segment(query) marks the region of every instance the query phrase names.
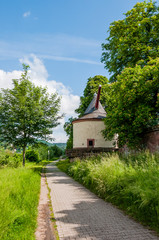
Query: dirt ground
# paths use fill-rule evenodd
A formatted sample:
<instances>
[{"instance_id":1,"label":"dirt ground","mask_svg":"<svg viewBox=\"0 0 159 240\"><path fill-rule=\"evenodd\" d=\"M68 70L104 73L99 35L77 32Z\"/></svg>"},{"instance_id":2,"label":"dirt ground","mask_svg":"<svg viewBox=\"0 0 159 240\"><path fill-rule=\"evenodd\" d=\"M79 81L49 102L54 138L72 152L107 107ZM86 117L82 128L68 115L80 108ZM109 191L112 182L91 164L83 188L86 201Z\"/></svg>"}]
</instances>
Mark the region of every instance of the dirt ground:
<instances>
[{"instance_id":1,"label":"dirt ground","mask_svg":"<svg viewBox=\"0 0 159 240\"><path fill-rule=\"evenodd\" d=\"M46 182L45 175L46 174L42 173L41 180L41 187L39 203L38 210L38 226L36 232L35 231L36 240L56 240L54 233L53 225L50 219L50 214L51 214L49 206L48 191L48 190Z\"/></svg>"}]
</instances>

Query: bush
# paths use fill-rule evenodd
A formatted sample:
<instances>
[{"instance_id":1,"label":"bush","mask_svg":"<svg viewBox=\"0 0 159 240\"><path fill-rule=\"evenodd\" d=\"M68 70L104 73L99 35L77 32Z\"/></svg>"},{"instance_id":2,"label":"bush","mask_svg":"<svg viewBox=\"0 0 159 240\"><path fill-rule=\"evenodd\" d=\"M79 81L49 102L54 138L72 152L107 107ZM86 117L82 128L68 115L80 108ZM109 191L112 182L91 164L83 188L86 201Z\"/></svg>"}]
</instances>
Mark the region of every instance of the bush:
<instances>
[{"instance_id":1,"label":"bush","mask_svg":"<svg viewBox=\"0 0 159 240\"><path fill-rule=\"evenodd\" d=\"M30 161L31 162L39 162L39 155L37 151L33 149L29 149L31 150L27 150L26 153L26 160Z\"/></svg>"},{"instance_id":2,"label":"bush","mask_svg":"<svg viewBox=\"0 0 159 240\"><path fill-rule=\"evenodd\" d=\"M59 156L63 155L63 152L61 148L60 149L57 145L53 145L55 146L52 146L48 148L49 152L49 154L48 158L51 160L56 157L61 157Z\"/></svg>"},{"instance_id":3,"label":"bush","mask_svg":"<svg viewBox=\"0 0 159 240\"><path fill-rule=\"evenodd\" d=\"M10 167L17 168L19 165L20 167L21 161L22 163L22 158L21 154L18 154L11 151L7 149L6 150L2 148L0 150L0 168Z\"/></svg>"},{"instance_id":4,"label":"bush","mask_svg":"<svg viewBox=\"0 0 159 240\"><path fill-rule=\"evenodd\" d=\"M51 160L51 161L58 157L61 157L59 156L63 155L63 150L59 147L57 145L53 145L49 146L47 144L40 142L37 143L32 145L29 149L29 150L33 150L34 149L39 155L39 159L40 161L45 160Z\"/></svg>"}]
</instances>

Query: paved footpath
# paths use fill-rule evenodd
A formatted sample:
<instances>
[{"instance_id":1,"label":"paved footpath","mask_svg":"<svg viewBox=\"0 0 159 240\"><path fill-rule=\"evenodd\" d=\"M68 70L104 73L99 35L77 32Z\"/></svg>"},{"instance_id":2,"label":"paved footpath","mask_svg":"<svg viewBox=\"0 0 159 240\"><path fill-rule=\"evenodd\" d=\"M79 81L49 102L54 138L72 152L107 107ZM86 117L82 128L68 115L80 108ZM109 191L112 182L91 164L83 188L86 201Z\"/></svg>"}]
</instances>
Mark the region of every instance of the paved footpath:
<instances>
[{"instance_id":1,"label":"paved footpath","mask_svg":"<svg viewBox=\"0 0 159 240\"><path fill-rule=\"evenodd\" d=\"M97 240L101 239L106 240L159 240L159 239L155 234L134 221L127 216L123 214L123 212L117 209L110 204L106 202L99 198L84 187L62 172L53 164L47 165L46 175L49 187L51 190L51 198L59 236L61 240L76 240L74 239L81 240L85 239L90 240Z\"/></svg>"}]
</instances>

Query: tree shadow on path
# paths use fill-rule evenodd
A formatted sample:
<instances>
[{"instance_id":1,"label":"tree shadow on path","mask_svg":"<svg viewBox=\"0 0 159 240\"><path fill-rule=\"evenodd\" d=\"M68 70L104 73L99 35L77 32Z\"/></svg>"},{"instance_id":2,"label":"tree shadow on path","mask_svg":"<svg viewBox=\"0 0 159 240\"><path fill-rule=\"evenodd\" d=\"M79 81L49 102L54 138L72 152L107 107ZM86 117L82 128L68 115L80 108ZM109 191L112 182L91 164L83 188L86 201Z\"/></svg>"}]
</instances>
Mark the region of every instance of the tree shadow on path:
<instances>
[{"instance_id":1,"label":"tree shadow on path","mask_svg":"<svg viewBox=\"0 0 159 240\"><path fill-rule=\"evenodd\" d=\"M132 240L149 240L147 239L159 240L159 238L150 231L138 223L131 219L127 216L120 210L116 208L112 205L99 198L94 194L80 184L76 182L58 169L53 165L46 168L46 174L48 181L49 186L51 189L51 195L53 203L53 207L59 234L61 237L61 239L94 239L117 240L125 240L123 239Z\"/></svg>"}]
</instances>

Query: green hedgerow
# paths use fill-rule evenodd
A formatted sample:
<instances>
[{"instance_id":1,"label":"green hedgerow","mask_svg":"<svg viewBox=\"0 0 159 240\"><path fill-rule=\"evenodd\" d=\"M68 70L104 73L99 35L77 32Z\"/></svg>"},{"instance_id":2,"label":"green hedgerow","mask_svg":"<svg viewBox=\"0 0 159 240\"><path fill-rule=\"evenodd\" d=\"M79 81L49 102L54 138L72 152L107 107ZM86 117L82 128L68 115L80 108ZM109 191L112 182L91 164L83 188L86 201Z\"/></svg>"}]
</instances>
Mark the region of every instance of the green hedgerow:
<instances>
[{"instance_id":1,"label":"green hedgerow","mask_svg":"<svg viewBox=\"0 0 159 240\"><path fill-rule=\"evenodd\" d=\"M39 162L39 155L38 151L37 151L34 149L30 149L26 151L26 160L27 160L31 162Z\"/></svg>"}]
</instances>

